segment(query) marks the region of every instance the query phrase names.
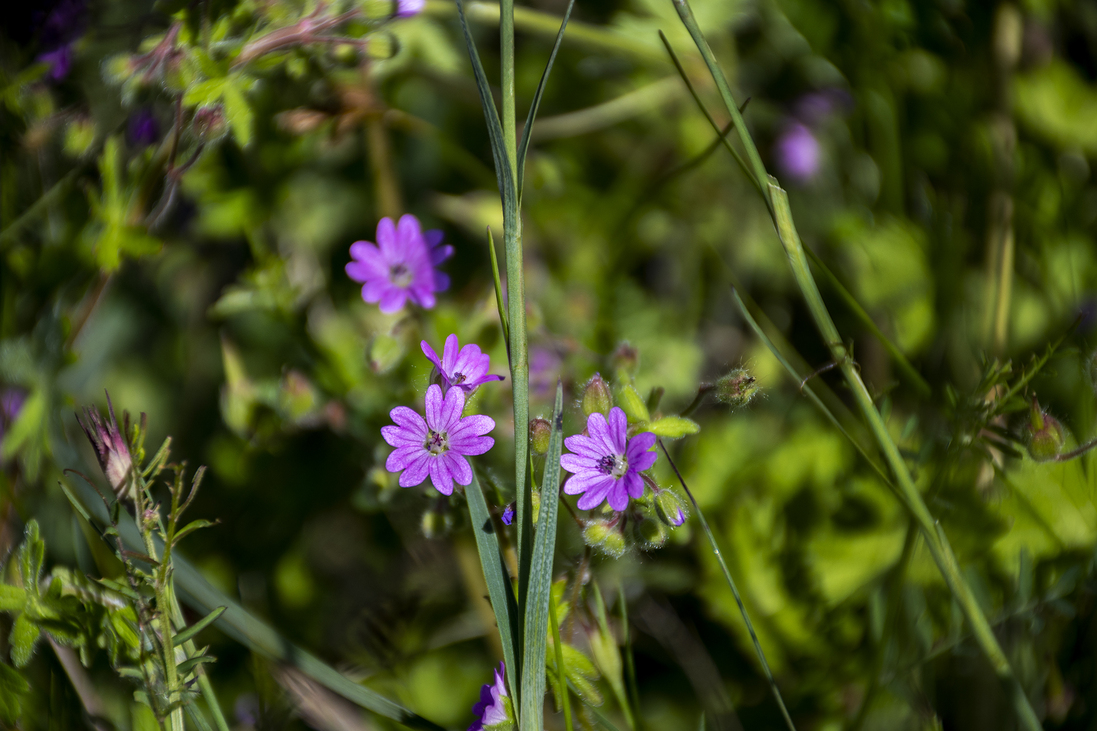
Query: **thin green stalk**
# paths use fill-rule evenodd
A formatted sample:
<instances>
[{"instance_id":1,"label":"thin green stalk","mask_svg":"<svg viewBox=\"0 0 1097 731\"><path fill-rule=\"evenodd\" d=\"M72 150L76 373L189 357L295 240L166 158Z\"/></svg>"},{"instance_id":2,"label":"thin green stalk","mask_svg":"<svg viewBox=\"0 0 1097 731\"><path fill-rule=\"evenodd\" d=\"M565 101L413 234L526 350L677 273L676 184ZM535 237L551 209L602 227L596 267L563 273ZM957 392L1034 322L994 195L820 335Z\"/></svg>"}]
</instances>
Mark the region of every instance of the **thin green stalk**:
<instances>
[{"instance_id":1,"label":"thin green stalk","mask_svg":"<svg viewBox=\"0 0 1097 731\"><path fill-rule=\"evenodd\" d=\"M564 718L566 731L574 731L572 719L569 693L567 683L566 667L564 663L561 639L556 608L556 601L550 601L549 614L554 645L557 674L557 695L561 702Z\"/></svg>"},{"instance_id":2,"label":"thin green stalk","mask_svg":"<svg viewBox=\"0 0 1097 731\"><path fill-rule=\"evenodd\" d=\"M656 110L681 96L681 89L675 77L668 76L615 98L584 109L544 118L538 124L532 135L534 140L541 141L582 135L611 126L649 111Z\"/></svg>"},{"instance_id":3,"label":"thin green stalk","mask_svg":"<svg viewBox=\"0 0 1097 731\"><path fill-rule=\"evenodd\" d=\"M823 302L809 269L806 256L793 222L786 194L767 173L751 137L743 124L729 86L691 11L687 0L671 0L708 66L722 98L733 119L759 182L765 185L764 198L802 294L823 339L842 372L857 404L875 437L897 484L899 496L919 526L927 545L949 588L971 626L976 639L1010 697L1023 728L1034 731L1042 728L1034 711L974 596L963 577L955 556L941 527L928 511L906 465L834 324Z\"/></svg>"},{"instance_id":4,"label":"thin green stalk","mask_svg":"<svg viewBox=\"0 0 1097 731\"><path fill-rule=\"evenodd\" d=\"M501 0L499 25L500 39L501 89L501 117L506 155L511 168L511 174L520 188L521 184L517 177L517 146L516 123L514 41L514 0Z\"/></svg>"},{"instance_id":5,"label":"thin green stalk","mask_svg":"<svg viewBox=\"0 0 1097 731\"><path fill-rule=\"evenodd\" d=\"M758 639L751 620L720 550L714 534L707 522L700 507L662 441L660 438L658 444L682 487L691 501L712 550L719 564L743 618L763 670L775 699L780 709L786 725L790 731L795 731L795 726L792 721Z\"/></svg>"}]
</instances>

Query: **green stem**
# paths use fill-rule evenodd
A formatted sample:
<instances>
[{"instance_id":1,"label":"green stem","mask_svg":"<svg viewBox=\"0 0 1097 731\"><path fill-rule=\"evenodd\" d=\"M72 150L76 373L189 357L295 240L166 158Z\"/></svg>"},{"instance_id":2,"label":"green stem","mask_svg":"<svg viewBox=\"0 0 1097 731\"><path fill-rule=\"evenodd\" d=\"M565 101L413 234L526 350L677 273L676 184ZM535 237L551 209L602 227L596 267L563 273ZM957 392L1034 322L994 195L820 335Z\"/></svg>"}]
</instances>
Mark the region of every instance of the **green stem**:
<instances>
[{"instance_id":1,"label":"green stem","mask_svg":"<svg viewBox=\"0 0 1097 731\"><path fill-rule=\"evenodd\" d=\"M500 40L501 88L502 124L504 135L504 143L513 178L517 181L517 146L516 123L514 43L514 0L501 0L499 26Z\"/></svg>"},{"instance_id":2,"label":"green stem","mask_svg":"<svg viewBox=\"0 0 1097 731\"><path fill-rule=\"evenodd\" d=\"M556 608L556 603L554 599L550 599L549 614L554 645L557 674L557 694L562 706L566 731L574 731L571 713L570 699L568 693L567 680Z\"/></svg>"},{"instance_id":3,"label":"green stem","mask_svg":"<svg viewBox=\"0 0 1097 731\"><path fill-rule=\"evenodd\" d=\"M662 441L660 438L658 444L682 487L693 505L704 532L737 604L772 692L781 712L786 725L790 731L795 731L795 728L774 678L738 589L722 555L714 534L707 522L700 507Z\"/></svg>"}]
</instances>

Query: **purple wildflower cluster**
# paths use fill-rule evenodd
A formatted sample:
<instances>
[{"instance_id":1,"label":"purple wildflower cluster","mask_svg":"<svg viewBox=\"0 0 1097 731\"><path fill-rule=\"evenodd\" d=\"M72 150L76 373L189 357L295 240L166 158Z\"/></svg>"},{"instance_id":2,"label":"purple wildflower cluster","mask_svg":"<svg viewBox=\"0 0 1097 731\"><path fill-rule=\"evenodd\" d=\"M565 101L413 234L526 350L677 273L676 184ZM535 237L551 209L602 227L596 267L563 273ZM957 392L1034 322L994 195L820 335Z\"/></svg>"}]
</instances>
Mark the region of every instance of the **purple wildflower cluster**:
<instances>
[{"instance_id":1,"label":"purple wildflower cluster","mask_svg":"<svg viewBox=\"0 0 1097 731\"><path fill-rule=\"evenodd\" d=\"M434 269L453 254L453 246L442 245L443 233L439 230L422 231L419 220L407 213L396 224L388 217L382 218L378 225L376 234L377 242L359 241L351 245L350 253L353 260L346 265L346 272L352 280L363 283L362 296L367 303L378 303L382 313L390 314L401 310L408 301L427 309L436 305L435 293L449 288L449 276Z\"/></svg>"},{"instance_id":2,"label":"purple wildflower cluster","mask_svg":"<svg viewBox=\"0 0 1097 731\"><path fill-rule=\"evenodd\" d=\"M410 408L403 406L396 407L389 414L396 426L382 427L382 436L389 445L395 448L386 461L386 469L393 473L401 472L399 483L401 487L411 487L422 483L428 476L436 490L447 497L452 494L455 482L463 486L471 483L472 471L465 457L484 454L494 446L494 439L485 435L495 427L494 419L484 415L462 416L467 398L479 385L503 378L487 374L490 364L490 357L482 353L478 346L470 343L459 349L456 334L447 337L443 358L439 358L426 341L420 343L424 353L435 365L442 382L429 385L425 400L425 418Z\"/></svg>"},{"instance_id":3,"label":"purple wildflower cluster","mask_svg":"<svg viewBox=\"0 0 1097 731\"><path fill-rule=\"evenodd\" d=\"M608 419L600 412L590 413L587 423L587 435L574 435L564 440L571 453L561 455L560 462L562 468L572 473L564 485L564 492L571 495L582 494L577 505L581 510L591 510L607 500L612 509L619 512L626 509L630 498L639 498L643 495L644 481L640 473L652 467L658 455L651 451L656 441L655 435L649 432L640 433L631 438L627 437L627 419L622 409L614 407L610 410Z\"/></svg>"}]
</instances>

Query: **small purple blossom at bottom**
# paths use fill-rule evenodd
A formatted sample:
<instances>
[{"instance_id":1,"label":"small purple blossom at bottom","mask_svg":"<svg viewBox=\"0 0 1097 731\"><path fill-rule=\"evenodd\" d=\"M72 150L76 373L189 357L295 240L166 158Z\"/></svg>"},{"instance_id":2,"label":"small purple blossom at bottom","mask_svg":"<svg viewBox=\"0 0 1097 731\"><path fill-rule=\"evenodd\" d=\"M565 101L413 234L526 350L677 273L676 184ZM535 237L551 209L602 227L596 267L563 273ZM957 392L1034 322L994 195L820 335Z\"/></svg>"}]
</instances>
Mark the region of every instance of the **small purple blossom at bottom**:
<instances>
[{"instance_id":1,"label":"small purple blossom at bottom","mask_svg":"<svg viewBox=\"0 0 1097 731\"><path fill-rule=\"evenodd\" d=\"M446 390L456 387L470 394L479 386L487 382L503 380L503 376L488 374L490 366L490 356L483 354L479 346L474 344L468 344L458 349L459 342L456 334L451 334L446 338L441 359L425 340L421 342L421 348L425 356L434 364Z\"/></svg>"},{"instance_id":2,"label":"small purple blossom at bottom","mask_svg":"<svg viewBox=\"0 0 1097 731\"><path fill-rule=\"evenodd\" d=\"M389 217L382 218L378 224L376 233L377 243L362 241L355 242L350 249L352 260L344 267L351 280L363 283L362 296L367 303L378 303L381 311L387 314L398 312L409 301L426 309L432 308L436 301L434 293L449 288L449 276L434 268L453 254L453 246L442 245L443 232L439 230L422 231L418 220L413 215L405 214L396 225Z\"/></svg>"},{"instance_id":3,"label":"small purple blossom at bottom","mask_svg":"<svg viewBox=\"0 0 1097 731\"><path fill-rule=\"evenodd\" d=\"M397 7L396 16L402 18L407 18L419 14L426 7L426 0L397 0Z\"/></svg>"},{"instance_id":4,"label":"small purple blossom at bottom","mask_svg":"<svg viewBox=\"0 0 1097 731\"><path fill-rule=\"evenodd\" d=\"M645 482L639 473L650 468L657 459L657 454L650 451L655 444L656 436L648 431L627 439L627 418L620 408L614 407L610 410L608 419L597 411L590 414L587 423L588 436L576 435L566 438L564 443L571 452L560 457L561 467L572 474L564 485L564 493L572 495L584 493L578 502L579 509L590 510L607 500L612 510L621 511L627 507L629 499L642 497Z\"/></svg>"},{"instance_id":5,"label":"small purple blossom at bottom","mask_svg":"<svg viewBox=\"0 0 1097 731\"><path fill-rule=\"evenodd\" d=\"M513 721L508 710L509 698L504 681L505 665L501 661L494 671L494 678L492 683L484 684L481 689L480 700L474 705L472 711L478 717L469 727L467 731L481 731L486 728L499 727L505 724L513 725Z\"/></svg>"},{"instance_id":6,"label":"small purple blossom at bottom","mask_svg":"<svg viewBox=\"0 0 1097 731\"><path fill-rule=\"evenodd\" d=\"M381 428L382 436L389 445L396 448L387 459L385 467L391 473L402 472L398 482L401 487L410 487L420 484L429 476L435 489L446 497L452 494L455 482L461 485L471 484L472 470L465 457L483 454L493 447L494 438L483 436L496 427L493 419L485 415L461 416L465 403L465 393L459 388L450 389L444 396L440 387L434 383L428 388L425 400L425 418L408 407L401 406L391 410L390 415L396 425Z\"/></svg>"},{"instance_id":7,"label":"small purple blossom at bottom","mask_svg":"<svg viewBox=\"0 0 1097 731\"><path fill-rule=\"evenodd\" d=\"M801 183L807 182L814 178L820 167L821 156L820 145L810 129L802 123L795 122L788 125L776 142L775 155L779 166L786 175Z\"/></svg>"},{"instance_id":8,"label":"small purple blossom at bottom","mask_svg":"<svg viewBox=\"0 0 1097 731\"><path fill-rule=\"evenodd\" d=\"M505 508L501 516L502 523L508 526L512 524L515 516L515 509L513 504L508 504Z\"/></svg>"}]
</instances>

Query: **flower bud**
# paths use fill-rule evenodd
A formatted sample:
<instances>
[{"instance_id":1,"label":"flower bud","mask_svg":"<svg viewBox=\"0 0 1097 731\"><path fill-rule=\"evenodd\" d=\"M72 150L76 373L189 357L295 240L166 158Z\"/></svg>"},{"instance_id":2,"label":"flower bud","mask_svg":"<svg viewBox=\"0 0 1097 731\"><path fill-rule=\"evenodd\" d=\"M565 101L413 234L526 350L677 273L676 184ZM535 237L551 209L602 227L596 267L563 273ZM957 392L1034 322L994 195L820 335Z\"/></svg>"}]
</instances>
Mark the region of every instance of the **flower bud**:
<instances>
[{"instance_id":1,"label":"flower bud","mask_svg":"<svg viewBox=\"0 0 1097 731\"><path fill-rule=\"evenodd\" d=\"M614 367L616 376L620 380L624 380L631 381L635 376L638 369L639 361L639 355L638 350L627 342L622 342L616 349L611 357L612 363Z\"/></svg>"},{"instance_id":2,"label":"flower bud","mask_svg":"<svg viewBox=\"0 0 1097 731\"><path fill-rule=\"evenodd\" d=\"M659 520L644 519L639 521L636 527L636 532L644 547L650 549L660 548L666 542L668 535L667 527Z\"/></svg>"},{"instance_id":3,"label":"flower bud","mask_svg":"<svg viewBox=\"0 0 1097 731\"><path fill-rule=\"evenodd\" d=\"M201 106L194 112L192 127L194 134L203 142L212 142L220 138L228 132L228 123L223 109L220 104Z\"/></svg>"},{"instance_id":4,"label":"flower bud","mask_svg":"<svg viewBox=\"0 0 1097 731\"><path fill-rule=\"evenodd\" d=\"M655 497L655 505L656 513L662 522L671 527L679 527L684 523L688 515L685 504L681 497L673 490L664 488L659 490Z\"/></svg>"},{"instance_id":5,"label":"flower bud","mask_svg":"<svg viewBox=\"0 0 1097 731\"><path fill-rule=\"evenodd\" d=\"M747 405L750 401L760 390L755 378L748 373L743 367L732 370L716 381L714 392L715 398L720 402L734 408L739 408Z\"/></svg>"},{"instance_id":6,"label":"flower bud","mask_svg":"<svg viewBox=\"0 0 1097 731\"><path fill-rule=\"evenodd\" d=\"M1064 432L1061 423L1041 409L1035 397L1032 403L1029 422L1025 427L1025 434L1027 450L1032 459L1042 462L1052 460L1061 453L1064 445Z\"/></svg>"},{"instance_id":7,"label":"flower bud","mask_svg":"<svg viewBox=\"0 0 1097 731\"><path fill-rule=\"evenodd\" d=\"M584 388L581 403L584 414L588 417L595 412L607 415L612 407L611 392L607 384L597 372L588 382Z\"/></svg>"},{"instance_id":8,"label":"flower bud","mask_svg":"<svg viewBox=\"0 0 1097 731\"><path fill-rule=\"evenodd\" d=\"M540 455L546 454L548 450L551 432L551 426L549 420L539 417L532 420L530 424L530 435L531 445L534 453Z\"/></svg>"},{"instance_id":9,"label":"flower bud","mask_svg":"<svg viewBox=\"0 0 1097 731\"><path fill-rule=\"evenodd\" d=\"M118 426L110 399L107 394L109 423L105 422L98 410L92 407L85 407L83 420L77 414L77 420L91 443L95 451L99 464L115 495L119 500L125 498L133 499L135 490L131 486L133 482L133 461L125 438Z\"/></svg>"},{"instance_id":10,"label":"flower bud","mask_svg":"<svg viewBox=\"0 0 1097 731\"><path fill-rule=\"evenodd\" d=\"M609 556L616 558L624 554L626 548L625 537L617 527L615 521L599 520L590 520L585 526L583 532L584 542L589 546L597 549Z\"/></svg>"}]
</instances>

